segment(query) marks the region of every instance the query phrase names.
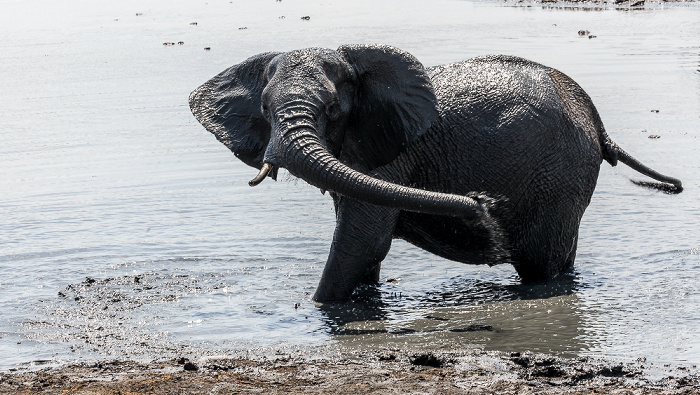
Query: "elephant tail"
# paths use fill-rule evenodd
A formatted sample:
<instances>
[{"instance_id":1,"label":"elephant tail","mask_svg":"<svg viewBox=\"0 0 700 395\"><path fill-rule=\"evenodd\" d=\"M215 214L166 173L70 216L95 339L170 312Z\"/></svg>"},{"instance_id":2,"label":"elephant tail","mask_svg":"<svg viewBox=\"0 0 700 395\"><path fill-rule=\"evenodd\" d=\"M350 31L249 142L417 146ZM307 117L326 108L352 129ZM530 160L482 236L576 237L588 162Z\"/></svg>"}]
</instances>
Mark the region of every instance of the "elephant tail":
<instances>
[{"instance_id":1,"label":"elephant tail","mask_svg":"<svg viewBox=\"0 0 700 395\"><path fill-rule=\"evenodd\" d=\"M636 171L660 182L654 182L631 180L634 184L645 187L662 191L671 194L677 194L683 191L682 182L678 179L664 175L654 170L640 162L625 151L613 141L609 137L603 129L601 132L601 139L603 143L603 158L614 167L620 161Z\"/></svg>"}]
</instances>

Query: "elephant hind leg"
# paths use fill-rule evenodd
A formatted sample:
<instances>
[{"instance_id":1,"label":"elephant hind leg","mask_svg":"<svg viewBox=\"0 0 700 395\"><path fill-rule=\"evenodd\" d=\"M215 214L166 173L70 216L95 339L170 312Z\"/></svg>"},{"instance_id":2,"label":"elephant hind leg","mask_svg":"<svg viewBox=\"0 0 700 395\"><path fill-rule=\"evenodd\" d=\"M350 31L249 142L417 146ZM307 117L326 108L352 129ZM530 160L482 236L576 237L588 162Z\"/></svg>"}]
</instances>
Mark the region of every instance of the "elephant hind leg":
<instances>
[{"instance_id":1,"label":"elephant hind leg","mask_svg":"<svg viewBox=\"0 0 700 395\"><path fill-rule=\"evenodd\" d=\"M572 247L567 258L566 263L564 270L565 272L569 272L573 271L574 264L576 256L578 239L578 228L573 239Z\"/></svg>"},{"instance_id":2,"label":"elephant hind leg","mask_svg":"<svg viewBox=\"0 0 700 395\"><path fill-rule=\"evenodd\" d=\"M551 280L561 274L573 270L577 247L578 235L578 220L575 225L550 228L551 233L547 236L541 237L549 242L545 243L533 243L526 247L522 248L520 254L514 258L513 265L521 278L522 282L534 282Z\"/></svg>"}]
</instances>

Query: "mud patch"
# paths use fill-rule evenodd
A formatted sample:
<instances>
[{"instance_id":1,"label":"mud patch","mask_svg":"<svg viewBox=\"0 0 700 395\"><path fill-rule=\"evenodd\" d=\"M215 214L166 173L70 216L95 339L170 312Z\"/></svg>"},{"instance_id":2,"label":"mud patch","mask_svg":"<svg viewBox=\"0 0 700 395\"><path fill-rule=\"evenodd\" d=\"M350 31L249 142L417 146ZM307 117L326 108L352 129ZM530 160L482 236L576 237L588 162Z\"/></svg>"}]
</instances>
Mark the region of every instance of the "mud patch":
<instances>
[{"instance_id":1,"label":"mud patch","mask_svg":"<svg viewBox=\"0 0 700 395\"><path fill-rule=\"evenodd\" d=\"M414 355L409 361L414 365L420 366L437 367L437 368L445 366L448 361L436 356L432 353L422 354Z\"/></svg>"},{"instance_id":2,"label":"mud patch","mask_svg":"<svg viewBox=\"0 0 700 395\"><path fill-rule=\"evenodd\" d=\"M163 310L167 305L203 292L211 292L217 285L209 283L204 284L198 279L183 273L149 272L135 275L98 279L89 276L79 283L71 284L57 292L58 298L42 302L37 308L40 318L26 321L22 323L29 339L40 341L57 341L70 344L70 350L74 352L96 352L103 355L131 355L137 357L144 355L172 355L167 352L182 352L180 348L174 346L167 341L167 334L163 331L153 330L167 319ZM162 309L154 309L153 305L162 305Z\"/></svg>"},{"instance_id":3,"label":"mud patch","mask_svg":"<svg viewBox=\"0 0 700 395\"><path fill-rule=\"evenodd\" d=\"M643 394L664 393L697 393L700 389L700 375L685 368L668 369L656 378L645 372L643 362L621 364L611 361L580 359L564 359L548 355L474 351L463 353L432 353L416 355L409 352L393 350L390 354L394 358L386 358L388 350L352 358L312 360L287 357L272 359L202 359L197 362L199 369L189 369L186 359L167 360L145 364L133 362L114 361L46 369L38 371L7 374L0 374L0 392L26 394L39 392L46 393L199 393L264 392L343 393L359 391L366 393L399 393L416 392L453 394L466 392L475 394L498 393L626 393L631 392Z\"/></svg>"}]
</instances>

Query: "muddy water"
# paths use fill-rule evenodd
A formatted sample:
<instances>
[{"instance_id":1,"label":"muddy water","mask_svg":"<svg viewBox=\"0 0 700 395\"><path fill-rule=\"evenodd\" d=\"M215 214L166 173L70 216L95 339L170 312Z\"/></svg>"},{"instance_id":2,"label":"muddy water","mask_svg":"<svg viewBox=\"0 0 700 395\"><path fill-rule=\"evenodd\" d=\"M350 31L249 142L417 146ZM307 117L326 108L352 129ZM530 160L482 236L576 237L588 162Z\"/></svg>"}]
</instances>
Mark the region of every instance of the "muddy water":
<instances>
[{"instance_id":1,"label":"muddy water","mask_svg":"<svg viewBox=\"0 0 700 395\"><path fill-rule=\"evenodd\" d=\"M683 364L700 364L700 191L700 140L700 8L696 5L649 5L644 9L541 7L463 1L407 2L200 1L181 4L159 1L106 4L75 0L66 4L7 2L0 17L0 92L0 167L0 369L106 358L146 359L219 354L297 352L318 355L380 347L449 349L478 348L510 351L531 350L567 355L595 355ZM239 162L192 118L187 105L188 92L226 67L262 51L373 42L388 43L410 51L429 66L490 53L519 55L559 68L579 82L593 98L612 138L649 165L684 180L686 192L673 197L636 187L627 180L636 177L630 169L603 166L597 191L582 222L576 273L545 285L522 286L511 266L485 267L467 266L443 260L397 241L383 266L382 285L362 289L351 304L318 308L310 299L324 264L333 229L334 215L330 199L304 183L287 177L249 189L247 182L256 172ZM577 35L584 28L596 38Z\"/></svg>"}]
</instances>

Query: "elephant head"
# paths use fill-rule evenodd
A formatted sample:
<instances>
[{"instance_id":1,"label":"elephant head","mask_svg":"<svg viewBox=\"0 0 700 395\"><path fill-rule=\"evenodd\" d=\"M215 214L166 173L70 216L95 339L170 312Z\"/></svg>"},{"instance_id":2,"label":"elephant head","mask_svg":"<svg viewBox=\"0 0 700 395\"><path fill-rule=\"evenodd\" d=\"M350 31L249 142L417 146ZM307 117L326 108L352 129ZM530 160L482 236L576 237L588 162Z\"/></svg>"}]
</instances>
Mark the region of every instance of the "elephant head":
<instances>
[{"instance_id":1,"label":"elephant head","mask_svg":"<svg viewBox=\"0 0 700 395\"><path fill-rule=\"evenodd\" d=\"M242 161L261 171L250 183L254 186L268 176L275 178L278 167L284 167L292 174L319 188L362 201L416 212L472 218L482 218L483 208L475 198L414 189L369 176L374 170L391 162L413 141L423 134L438 117L438 105L430 80L421 64L411 55L393 47L376 45L349 45L335 50L314 48L281 53L271 52L257 55L229 68L202 85L191 94L189 102L194 116Z\"/></svg>"}]
</instances>

